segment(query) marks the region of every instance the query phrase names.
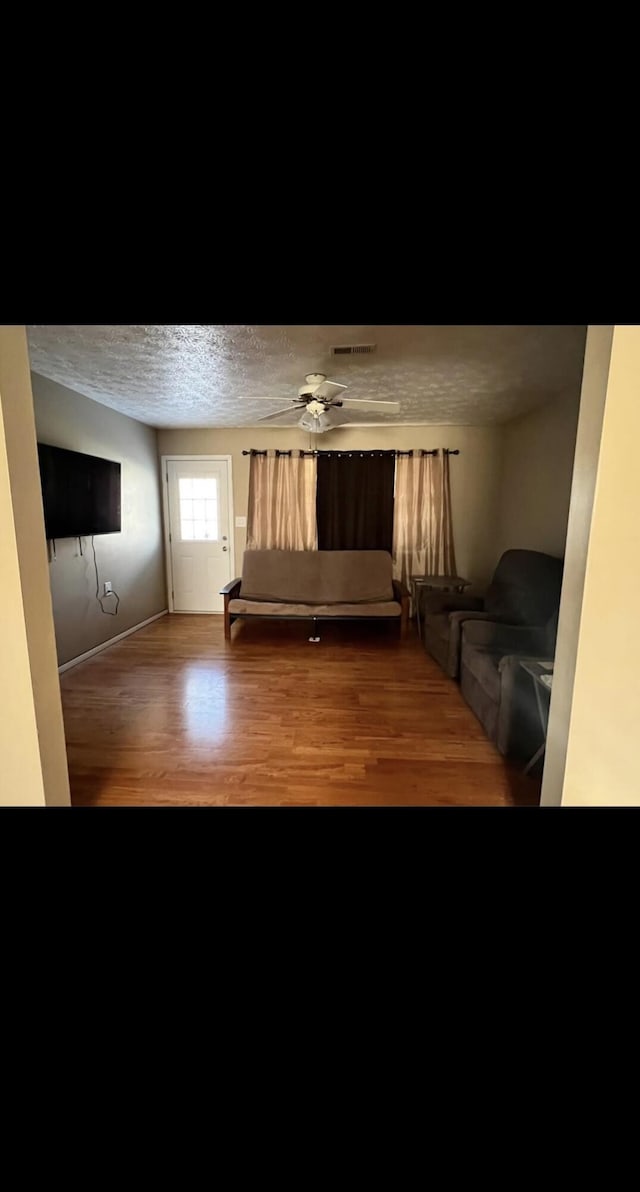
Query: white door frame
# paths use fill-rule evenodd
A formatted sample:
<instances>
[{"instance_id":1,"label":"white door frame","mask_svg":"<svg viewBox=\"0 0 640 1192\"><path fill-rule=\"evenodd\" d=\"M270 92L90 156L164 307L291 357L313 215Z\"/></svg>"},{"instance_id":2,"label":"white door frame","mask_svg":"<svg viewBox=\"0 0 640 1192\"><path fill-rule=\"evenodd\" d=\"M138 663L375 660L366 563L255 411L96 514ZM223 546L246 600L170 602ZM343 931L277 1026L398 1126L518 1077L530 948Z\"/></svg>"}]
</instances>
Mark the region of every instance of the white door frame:
<instances>
[{"instance_id":1,"label":"white door frame","mask_svg":"<svg viewBox=\"0 0 640 1192\"><path fill-rule=\"evenodd\" d=\"M161 480L163 499L163 515L165 550L168 610L171 614L174 610L172 561L168 493L168 474L167 463L174 461L192 461L227 462L228 490L227 496L228 506L229 534L229 547L231 578L235 577L235 521L233 505L232 455L197 455L175 454L161 455ZM208 615L224 615L213 613Z\"/></svg>"}]
</instances>

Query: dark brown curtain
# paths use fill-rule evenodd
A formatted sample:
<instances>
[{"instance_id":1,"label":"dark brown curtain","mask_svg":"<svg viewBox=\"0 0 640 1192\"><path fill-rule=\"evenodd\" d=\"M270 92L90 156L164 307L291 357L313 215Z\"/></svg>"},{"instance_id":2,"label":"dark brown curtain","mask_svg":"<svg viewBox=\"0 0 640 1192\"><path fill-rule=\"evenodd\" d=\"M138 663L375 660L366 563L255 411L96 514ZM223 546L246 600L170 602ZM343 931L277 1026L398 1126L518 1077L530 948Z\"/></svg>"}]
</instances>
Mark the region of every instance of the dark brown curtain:
<instances>
[{"instance_id":1,"label":"dark brown curtain","mask_svg":"<svg viewBox=\"0 0 640 1192\"><path fill-rule=\"evenodd\" d=\"M331 453L317 458L317 517L319 550L392 550L395 460L394 456L370 455L363 453Z\"/></svg>"}]
</instances>

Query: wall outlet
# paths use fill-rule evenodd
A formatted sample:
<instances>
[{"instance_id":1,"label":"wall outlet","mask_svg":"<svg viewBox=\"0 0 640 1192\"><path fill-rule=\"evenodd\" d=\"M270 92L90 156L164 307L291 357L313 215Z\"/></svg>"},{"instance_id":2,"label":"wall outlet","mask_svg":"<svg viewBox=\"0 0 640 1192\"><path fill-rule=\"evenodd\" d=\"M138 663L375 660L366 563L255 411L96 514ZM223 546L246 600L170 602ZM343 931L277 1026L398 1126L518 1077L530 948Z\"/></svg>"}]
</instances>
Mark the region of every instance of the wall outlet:
<instances>
[{"instance_id":1,"label":"wall outlet","mask_svg":"<svg viewBox=\"0 0 640 1192\"><path fill-rule=\"evenodd\" d=\"M235 518L235 524L236 528L245 528L247 521L246 517L240 516Z\"/></svg>"},{"instance_id":2,"label":"wall outlet","mask_svg":"<svg viewBox=\"0 0 640 1192\"><path fill-rule=\"evenodd\" d=\"M104 595L112 594L112 585L111 581L104 581Z\"/></svg>"}]
</instances>

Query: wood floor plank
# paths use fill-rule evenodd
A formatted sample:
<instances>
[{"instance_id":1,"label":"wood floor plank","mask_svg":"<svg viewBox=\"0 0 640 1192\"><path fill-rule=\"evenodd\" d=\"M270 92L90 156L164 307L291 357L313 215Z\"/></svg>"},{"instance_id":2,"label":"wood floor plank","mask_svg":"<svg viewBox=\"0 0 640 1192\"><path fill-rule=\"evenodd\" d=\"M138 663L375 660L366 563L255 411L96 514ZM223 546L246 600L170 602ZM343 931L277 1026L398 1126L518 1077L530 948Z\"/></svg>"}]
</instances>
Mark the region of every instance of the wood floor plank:
<instances>
[{"instance_id":1,"label":"wood floor plank","mask_svg":"<svg viewBox=\"0 0 640 1192\"><path fill-rule=\"evenodd\" d=\"M539 783L500 758L458 690L426 654L412 630L402 641L393 625L341 623L321 625L321 643L308 643L309 630L303 623L240 622L234 629L231 643L225 643L221 616L167 616L60 676L73 805L173 806L246 805L403 806L534 806L539 802Z\"/></svg>"}]
</instances>

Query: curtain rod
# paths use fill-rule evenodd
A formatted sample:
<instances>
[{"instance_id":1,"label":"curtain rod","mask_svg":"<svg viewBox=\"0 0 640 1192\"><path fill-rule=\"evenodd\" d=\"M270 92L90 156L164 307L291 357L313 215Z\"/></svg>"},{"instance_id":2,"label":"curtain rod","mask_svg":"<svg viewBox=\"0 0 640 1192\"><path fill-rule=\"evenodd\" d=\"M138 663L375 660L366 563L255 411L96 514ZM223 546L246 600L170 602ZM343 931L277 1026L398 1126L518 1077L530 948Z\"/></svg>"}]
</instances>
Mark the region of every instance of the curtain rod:
<instances>
[{"instance_id":1,"label":"curtain rod","mask_svg":"<svg viewBox=\"0 0 640 1192\"><path fill-rule=\"evenodd\" d=\"M402 456L437 456L440 449L426 450L421 449L404 451L391 449L387 450L377 450L373 449L363 451L353 450L349 451L305 450L300 451L300 456L330 456L334 455L357 456L391 456L395 457ZM250 449L241 451L243 456L264 456L268 454L267 450ZM449 449L443 448L443 455L460 455L460 449ZM275 456L291 456L291 450L282 451L275 449Z\"/></svg>"}]
</instances>

